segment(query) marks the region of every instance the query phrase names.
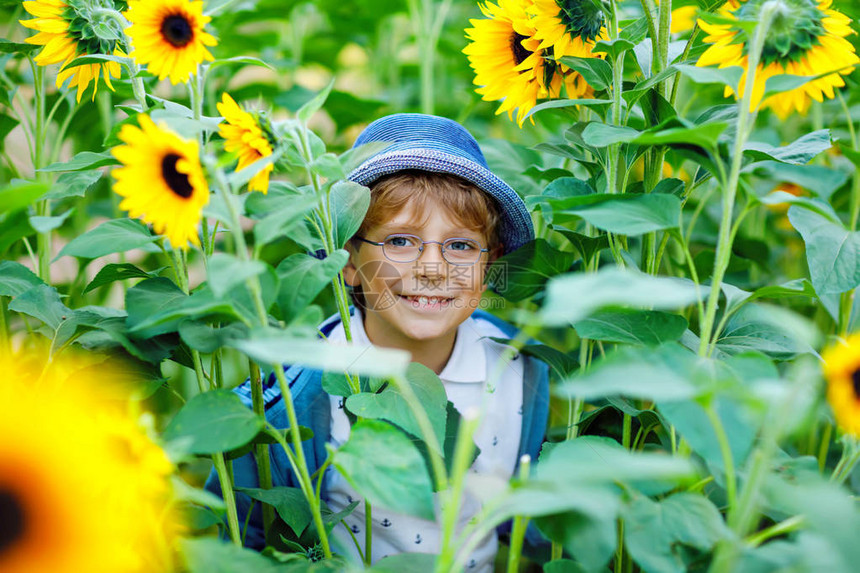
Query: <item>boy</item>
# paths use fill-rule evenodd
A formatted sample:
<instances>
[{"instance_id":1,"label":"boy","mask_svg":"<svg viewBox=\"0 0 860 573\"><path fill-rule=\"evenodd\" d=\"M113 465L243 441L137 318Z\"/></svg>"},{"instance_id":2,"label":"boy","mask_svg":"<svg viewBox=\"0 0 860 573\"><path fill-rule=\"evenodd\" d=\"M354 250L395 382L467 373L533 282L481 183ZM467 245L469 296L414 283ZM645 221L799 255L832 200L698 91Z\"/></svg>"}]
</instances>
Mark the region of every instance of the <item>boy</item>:
<instances>
[{"instance_id":1,"label":"boy","mask_svg":"<svg viewBox=\"0 0 860 573\"><path fill-rule=\"evenodd\" d=\"M510 478L524 453L536 459L544 434L548 413L548 379L546 366L527 356L517 355L496 378L493 388L486 387L504 347L488 337L512 338L517 333L511 326L477 309L481 301L487 264L502 254L512 252L534 237L531 220L524 203L511 188L489 170L475 139L458 123L439 117L419 114L396 114L372 122L354 143L391 142L382 152L368 158L348 178L371 188L371 205L359 230L349 243L350 259L343 272L356 304L349 324L354 344L403 349L440 376L449 399L460 412L481 407L484 418L473 439L481 452L471 470ZM324 394L320 372L293 365L286 372L301 425L311 427L315 437L303 444L311 473L322 465L326 457L325 443L338 447L349 438L350 425L340 398ZM373 561L398 552L439 552L439 524L373 507ZM329 468L323 479L323 497L336 513L360 497L334 468ZM348 527L363 549L365 514L363 503L334 530L335 547L357 556ZM469 571L492 571L498 541L491 535L471 555L466 565ZM288 426L277 384L265 389L267 419L279 429ZM274 486L297 486L282 451L270 447ZM252 455L233 462L237 486L260 487ZM253 511L245 545L263 548L260 511ZM330 342L346 341L343 326L336 315L319 327ZM478 502L469 498L464 500L459 527L479 512ZM238 495L240 521L250 507L247 496ZM250 390L246 383L236 391L250 405ZM217 480L209 486L218 491Z\"/></svg>"}]
</instances>

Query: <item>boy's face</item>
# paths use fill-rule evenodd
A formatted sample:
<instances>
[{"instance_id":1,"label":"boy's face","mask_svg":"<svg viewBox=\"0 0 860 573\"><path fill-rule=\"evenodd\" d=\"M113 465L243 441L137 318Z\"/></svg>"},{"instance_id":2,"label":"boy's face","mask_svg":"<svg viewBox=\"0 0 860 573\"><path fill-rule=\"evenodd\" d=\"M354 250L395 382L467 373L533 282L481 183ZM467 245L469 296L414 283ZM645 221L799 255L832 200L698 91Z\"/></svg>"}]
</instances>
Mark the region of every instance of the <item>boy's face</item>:
<instances>
[{"instance_id":1,"label":"boy's face","mask_svg":"<svg viewBox=\"0 0 860 573\"><path fill-rule=\"evenodd\" d=\"M364 326L369 338L374 344L406 348L414 346L416 342L445 344L452 343L458 326L469 317L478 306L485 290L484 279L486 265L497 253L482 253L478 262L470 266L451 265L442 257L440 245L433 243L426 244L418 260L405 263L393 262L386 258L381 246L359 243L360 247L351 249L350 260L344 270L345 281L352 286L360 286L366 302ZM405 233L415 235L426 241L444 241L450 238L464 238L478 240L483 248L488 248L485 234L466 228L440 205L432 205L430 216L415 213L408 203L400 212L384 224L368 229L364 236L368 241L381 242L390 234Z\"/></svg>"}]
</instances>

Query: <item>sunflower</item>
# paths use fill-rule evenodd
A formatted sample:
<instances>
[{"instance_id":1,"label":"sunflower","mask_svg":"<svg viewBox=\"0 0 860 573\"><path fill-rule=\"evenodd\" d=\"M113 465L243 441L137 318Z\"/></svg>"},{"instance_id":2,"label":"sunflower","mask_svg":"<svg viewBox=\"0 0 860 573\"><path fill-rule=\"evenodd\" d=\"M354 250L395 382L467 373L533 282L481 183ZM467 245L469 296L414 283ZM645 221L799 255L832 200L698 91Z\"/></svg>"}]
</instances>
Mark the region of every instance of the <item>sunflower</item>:
<instances>
[{"instance_id":1,"label":"sunflower","mask_svg":"<svg viewBox=\"0 0 860 573\"><path fill-rule=\"evenodd\" d=\"M671 16L670 33L675 34L683 33L692 30L696 23L698 10L697 6L692 5L690 6L684 6L671 11Z\"/></svg>"},{"instance_id":2,"label":"sunflower","mask_svg":"<svg viewBox=\"0 0 860 573\"><path fill-rule=\"evenodd\" d=\"M273 152L272 143L273 137L269 128L265 125L262 117L253 115L241 109L229 94L223 93L221 102L217 104L217 108L226 121L219 126L219 133L225 140L225 150L231 153L235 152L239 154L237 170L241 170L261 158L270 156ZM260 191L265 194L268 188L269 176L274 166L270 163L250 179L248 186L249 191Z\"/></svg>"},{"instance_id":3,"label":"sunflower","mask_svg":"<svg viewBox=\"0 0 860 573\"><path fill-rule=\"evenodd\" d=\"M24 26L37 31L37 34L26 39L27 43L44 46L43 50L34 58L37 65L46 66L52 64L67 64L78 57L98 54L124 56L114 40L101 39L93 30L93 22L88 13L87 8L78 3L68 3L61 0L36 0L23 2L24 9L36 18L18 21ZM76 99L79 103L91 80L94 85L93 100L97 90L99 77L102 73L106 86L112 90L111 77L119 77L121 72L120 65L116 62L105 62L100 64L88 64L67 69L58 73L55 83L58 89L69 78L69 88L77 88ZM111 26L107 23L100 22L104 26Z\"/></svg>"},{"instance_id":4,"label":"sunflower","mask_svg":"<svg viewBox=\"0 0 860 573\"><path fill-rule=\"evenodd\" d=\"M532 23L535 29L534 37L540 41L539 49L551 49L550 53L557 60L565 56L572 56L586 58L597 56L591 52L596 41L608 39L604 25L604 17L598 0L534 0L527 12L533 16Z\"/></svg>"},{"instance_id":5,"label":"sunflower","mask_svg":"<svg viewBox=\"0 0 860 573\"><path fill-rule=\"evenodd\" d=\"M822 353L824 364L824 372L828 383L827 398L834 412L837 424L848 434L860 438L860 333L855 333L847 337L844 342L825 349Z\"/></svg>"},{"instance_id":6,"label":"sunflower","mask_svg":"<svg viewBox=\"0 0 860 573\"><path fill-rule=\"evenodd\" d=\"M129 211L130 217L139 217L147 223L152 224L156 233L166 235L174 247L187 248L189 242L199 245L197 227L202 215L202 208L209 202L209 189L200 163L197 140L185 140L162 126L156 126L147 115L139 115L140 128L125 124L118 135L126 145L114 148L112 153L124 166L113 171L116 182L113 187L114 191L124 197L119 208Z\"/></svg>"},{"instance_id":7,"label":"sunflower","mask_svg":"<svg viewBox=\"0 0 860 573\"><path fill-rule=\"evenodd\" d=\"M763 107L769 107L783 120L794 110L802 114L808 110L812 98L820 102L825 97L834 98L834 88L846 85L841 75L847 75L860 60L851 44L845 37L852 33L850 18L831 9L832 0L783 0L765 38L761 61L756 72L751 102L751 111L757 109L762 102L766 82L769 77L782 74L813 76L833 72L826 76L809 82L795 89L773 95L763 102ZM712 24L699 19L698 24L708 35L704 41L712 44L700 58L697 65L704 66L719 64L720 68L740 65L745 70L740 80L738 97L742 97L745 89L748 63L748 50L745 33L733 24ZM746 2L729 2L717 12L721 17L738 20L756 20L765 0L750 0ZM734 92L730 88L726 88L726 97Z\"/></svg>"},{"instance_id":8,"label":"sunflower","mask_svg":"<svg viewBox=\"0 0 860 573\"><path fill-rule=\"evenodd\" d=\"M540 47L541 41L534 37L535 29L527 10L532 0L499 0L498 4L487 2L479 7L487 19L473 19L469 22L475 27L464 30L470 42L463 51L467 56L476 75L473 83L480 86L476 91L486 101L503 100L496 113L508 112L509 117L513 119L515 109L517 122L521 127L530 109L535 106L537 98L554 98L559 96L562 83L561 67L544 56L550 55Z\"/></svg>"},{"instance_id":9,"label":"sunflower","mask_svg":"<svg viewBox=\"0 0 860 573\"><path fill-rule=\"evenodd\" d=\"M203 15L203 2L186 0L128 0L129 10L125 13L126 17L132 24L126 31L132 41L133 47L132 57L141 65L146 64L149 71L158 76L160 81L169 76L173 84L187 81L202 61L215 59L205 46L215 46L217 42L214 37L204 31L204 27L212 18Z\"/></svg>"},{"instance_id":10,"label":"sunflower","mask_svg":"<svg viewBox=\"0 0 860 573\"><path fill-rule=\"evenodd\" d=\"M4 375L0 383L0 511L0 571L7 573L33 573L47 571L58 573L119 573L169 571L174 560L170 539L176 530L171 505L170 476L174 468L163 451L135 423L112 407L91 398L99 393L96 378L84 386L65 384L53 375L62 370L49 365L51 391L33 386L32 357L16 356L0 360ZM134 444L134 450L125 446L126 442Z\"/></svg>"}]
</instances>

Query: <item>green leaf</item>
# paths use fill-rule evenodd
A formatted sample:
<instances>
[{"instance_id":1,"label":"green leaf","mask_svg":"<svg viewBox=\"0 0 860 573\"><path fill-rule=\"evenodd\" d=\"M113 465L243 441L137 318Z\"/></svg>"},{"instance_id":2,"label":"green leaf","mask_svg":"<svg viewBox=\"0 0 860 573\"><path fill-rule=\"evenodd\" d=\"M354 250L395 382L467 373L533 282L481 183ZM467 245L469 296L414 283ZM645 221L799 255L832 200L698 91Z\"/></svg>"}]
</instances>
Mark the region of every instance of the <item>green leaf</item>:
<instances>
[{"instance_id":1,"label":"green leaf","mask_svg":"<svg viewBox=\"0 0 860 573\"><path fill-rule=\"evenodd\" d=\"M248 56L238 56L224 59L217 59L210 63L207 68L207 71L218 67L238 65L248 65L264 67L270 70L275 70L272 66L266 62L260 59Z\"/></svg>"},{"instance_id":2,"label":"green leaf","mask_svg":"<svg viewBox=\"0 0 860 573\"><path fill-rule=\"evenodd\" d=\"M435 516L431 484L424 462L414 445L401 431L386 423L372 420L360 420L353 425L348 441L333 454L333 464L356 491L375 505L394 511L432 520Z\"/></svg>"},{"instance_id":3,"label":"green leaf","mask_svg":"<svg viewBox=\"0 0 860 573\"><path fill-rule=\"evenodd\" d=\"M73 60L64 64L61 69L61 71L66 71L84 65L99 65L111 62L115 62L123 66L129 66L133 64L132 58L105 54L88 54L77 57Z\"/></svg>"},{"instance_id":4,"label":"green leaf","mask_svg":"<svg viewBox=\"0 0 860 573\"><path fill-rule=\"evenodd\" d=\"M72 314L71 310L62 303L56 288L43 284L38 284L15 297L9 304L9 310L22 313L38 319L56 331L65 320Z\"/></svg>"},{"instance_id":5,"label":"green leaf","mask_svg":"<svg viewBox=\"0 0 860 573\"><path fill-rule=\"evenodd\" d=\"M309 505L301 489L289 487L275 487L267 489L236 487L236 491L243 493L256 500L273 506L282 520L291 528L297 537L301 536L313 518Z\"/></svg>"},{"instance_id":6,"label":"green leaf","mask_svg":"<svg viewBox=\"0 0 860 573\"><path fill-rule=\"evenodd\" d=\"M687 321L683 316L657 311L628 310L600 311L588 318L577 322L573 325L577 332L582 338L619 343L626 343L647 346L658 346L663 343L677 341L686 330L688 325Z\"/></svg>"},{"instance_id":7,"label":"green leaf","mask_svg":"<svg viewBox=\"0 0 860 573\"><path fill-rule=\"evenodd\" d=\"M168 425L164 432L164 439L168 441L187 440L188 442L183 449L189 453L198 454L209 454L231 450L242 446L254 438L263 427L263 420L244 405L238 396L229 390L218 389L199 394L187 402Z\"/></svg>"},{"instance_id":8,"label":"green leaf","mask_svg":"<svg viewBox=\"0 0 860 573\"><path fill-rule=\"evenodd\" d=\"M0 39L0 53L14 54L19 53L27 55L39 50L43 46L35 44L13 42L4 39Z\"/></svg>"},{"instance_id":9,"label":"green leaf","mask_svg":"<svg viewBox=\"0 0 860 573\"><path fill-rule=\"evenodd\" d=\"M673 67L683 75L689 78L694 82L700 84L705 84L718 83L730 87L733 91L737 92L739 82L740 78L743 73L743 68L736 66L730 66L725 68L705 67L699 67L694 65L676 64Z\"/></svg>"},{"instance_id":10,"label":"green leaf","mask_svg":"<svg viewBox=\"0 0 860 573\"><path fill-rule=\"evenodd\" d=\"M48 233L62 226L66 219L74 212L74 208L71 208L61 215L53 216L31 216L29 219L30 224L37 233Z\"/></svg>"},{"instance_id":11,"label":"green leaf","mask_svg":"<svg viewBox=\"0 0 860 573\"><path fill-rule=\"evenodd\" d=\"M33 287L45 284L42 280L28 268L21 264L13 261L5 260L0 262L0 296L8 296L15 297L25 292Z\"/></svg>"},{"instance_id":12,"label":"green leaf","mask_svg":"<svg viewBox=\"0 0 860 573\"><path fill-rule=\"evenodd\" d=\"M84 290L84 293L88 292L97 288L116 281L137 278L150 278L157 275L154 273L149 273L140 269L134 265L129 263L123 263L119 264L109 263L102 268Z\"/></svg>"},{"instance_id":13,"label":"green leaf","mask_svg":"<svg viewBox=\"0 0 860 573\"><path fill-rule=\"evenodd\" d=\"M631 142L641 145L667 145L671 144L696 145L712 150L716 149L719 137L729 125L723 122L711 122L689 127L677 127L655 131L646 131Z\"/></svg>"},{"instance_id":14,"label":"green leaf","mask_svg":"<svg viewBox=\"0 0 860 573\"><path fill-rule=\"evenodd\" d=\"M58 259L64 256L73 256L88 259L94 259L112 253L125 252L129 250L143 247L158 240L158 236L153 236L147 227L134 219L117 219L108 221L89 231L76 237L66 244L54 260Z\"/></svg>"},{"instance_id":15,"label":"green leaf","mask_svg":"<svg viewBox=\"0 0 860 573\"><path fill-rule=\"evenodd\" d=\"M495 261L488 271L489 280L493 289L504 298L513 302L519 302L537 293L550 278L569 270L575 259L574 253L560 251L554 248L545 239L537 239Z\"/></svg>"},{"instance_id":16,"label":"green leaf","mask_svg":"<svg viewBox=\"0 0 860 573\"><path fill-rule=\"evenodd\" d=\"M729 354L735 354L752 350L759 351L777 360L787 360L804 353L814 354L813 347L817 345L817 333L813 325L800 316L788 310L773 306L760 304L747 304L732 316L718 337L717 348Z\"/></svg>"},{"instance_id":17,"label":"green leaf","mask_svg":"<svg viewBox=\"0 0 860 573\"><path fill-rule=\"evenodd\" d=\"M300 122L305 123L320 109L321 109L329 95L334 85L334 80L333 78L329 84L309 101L302 105L296 113L296 117Z\"/></svg>"},{"instance_id":18,"label":"green leaf","mask_svg":"<svg viewBox=\"0 0 860 573\"><path fill-rule=\"evenodd\" d=\"M241 323L233 323L221 328L212 327L203 322L195 320L186 320L180 323L178 330L183 341L191 348L206 353L210 353L228 344L230 340L247 335L247 327Z\"/></svg>"},{"instance_id":19,"label":"green leaf","mask_svg":"<svg viewBox=\"0 0 860 573\"><path fill-rule=\"evenodd\" d=\"M773 160L789 164L802 165L807 163L817 155L831 147L830 129L822 129L804 135L788 145L781 147L775 147L769 144L760 142L748 142L744 149L744 154L759 160Z\"/></svg>"},{"instance_id":20,"label":"green leaf","mask_svg":"<svg viewBox=\"0 0 860 573\"><path fill-rule=\"evenodd\" d=\"M523 354L533 356L550 366L550 367L556 374L560 378L570 374L579 366L578 360L569 354L567 354L548 346L539 344L527 344L520 349ZM497 342L504 342L504 341L494 338Z\"/></svg>"},{"instance_id":21,"label":"green leaf","mask_svg":"<svg viewBox=\"0 0 860 573\"><path fill-rule=\"evenodd\" d=\"M590 400L615 396L623 396L648 400L679 400L691 398L699 394L700 390L690 377L696 368L695 357L686 350L677 345L667 345L647 350L621 346L617 351L594 363L588 371L576 374L563 382L554 390L554 394L564 397L574 397Z\"/></svg>"},{"instance_id":22,"label":"green leaf","mask_svg":"<svg viewBox=\"0 0 860 573\"><path fill-rule=\"evenodd\" d=\"M691 493L678 493L658 502L653 501L643 496L637 496L622 512L625 521L624 534L625 545L633 558L644 570L663 573L682 573L688 569L677 544L687 545L705 552L710 551L718 541L730 538L731 534L724 522L718 509L704 496Z\"/></svg>"},{"instance_id":23,"label":"green leaf","mask_svg":"<svg viewBox=\"0 0 860 573\"><path fill-rule=\"evenodd\" d=\"M321 260L303 253L294 254L282 261L278 266L276 271L280 280L280 287L277 299L284 320L288 322L302 311L332 280L343 268L347 263L349 256L345 250L340 249Z\"/></svg>"},{"instance_id":24,"label":"green leaf","mask_svg":"<svg viewBox=\"0 0 860 573\"><path fill-rule=\"evenodd\" d=\"M631 452L610 438L594 436L581 436L574 439L549 445L545 444L542 450L534 479L539 482L563 484L566 488L574 488L591 485L606 485L622 482L632 484L656 480L683 480L695 475L695 468L689 460L660 453Z\"/></svg>"},{"instance_id":25,"label":"green leaf","mask_svg":"<svg viewBox=\"0 0 860 573\"><path fill-rule=\"evenodd\" d=\"M613 85L612 66L604 60L597 58L583 58L567 56L561 58L561 62L582 75L588 84L596 91L606 90Z\"/></svg>"},{"instance_id":26,"label":"green leaf","mask_svg":"<svg viewBox=\"0 0 860 573\"><path fill-rule=\"evenodd\" d=\"M0 188L0 215L7 213L12 213L26 208L44 195L49 188L48 183L23 181L14 181L10 184Z\"/></svg>"},{"instance_id":27,"label":"green leaf","mask_svg":"<svg viewBox=\"0 0 860 573\"><path fill-rule=\"evenodd\" d=\"M311 211L317 204L317 198L313 196L292 195L283 208L271 212L254 225L255 244L257 248L283 237Z\"/></svg>"},{"instance_id":28,"label":"green leaf","mask_svg":"<svg viewBox=\"0 0 860 573\"><path fill-rule=\"evenodd\" d=\"M54 186L44 197L46 199L61 199L69 197L82 197L101 179L102 171L98 170L91 170L89 171L80 171L63 173L58 177Z\"/></svg>"},{"instance_id":29,"label":"green leaf","mask_svg":"<svg viewBox=\"0 0 860 573\"><path fill-rule=\"evenodd\" d=\"M215 253L209 261L207 282L216 298L223 298L226 294L246 281L266 272L266 265L263 261L253 260L244 261L233 255L225 253Z\"/></svg>"},{"instance_id":30,"label":"green leaf","mask_svg":"<svg viewBox=\"0 0 860 573\"><path fill-rule=\"evenodd\" d=\"M602 234L596 237L587 236L570 230L564 227L550 225L550 228L562 234L571 244L583 260L587 262L591 261L596 254L605 249L609 248L608 235Z\"/></svg>"},{"instance_id":31,"label":"green leaf","mask_svg":"<svg viewBox=\"0 0 860 573\"><path fill-rule=\"evenodd\" d=\"M585 220L599 229L609 232L633 236L659 230L676 228L680 225L681 203L679 198L673 195L650 193L646 194L601 195L588 204L567 207L556 213L563 214L573 214Z\"/></svg>"},{"instance_id":32,"label":"green leaf","mask_svg":"<svg viewBox=\"0 0 860 573\"><path fill-rule=\"evenodd\" d=\"M262 364L293 364L300 363L309 368L337 371L348 371L364 375L381 377L402 376L411 360L411 355L405 351L379 348L372 345L366 347L333 345L323 341L297 337L287 331L260 328L252 331L247 338L233 341L229 344Z\"/></svg>"},{"instance_id":33,"label":"green leaf","mask_svg":"<svg viewBox=\"0 0 860 573\"><path fill-rule=\"evenodd\" d=\"M548 109L562 109L570 107L582 106L595 109L598 114L603 116L608 108L613 104L612 100L600 99L557 99L540 103L529 110L525 117L527 118L532 116L538 112Z\"/></svg>"},{"instance_id":34,"label":"green leaf","mask_svg":"<svg viewBox=\"0 0 860 573\"><path fill-rule=\"evenodd\" d=\"M769 206L776 205L794 205L811 211L822 216L830 222L841 227L841 221L829 205L820 201L806 197L793 195L784 191L774 191L762 197L756 199L758 203Z\"/></svg>"},{"instance_id":35,"label":"green leaf","mask_svg":"<svg viewBox=\"0 0 860 573\"><path fill-rule=\"evenodd\" d=\"M659 403L659 410L668 421L690 445L694 452L706 460L712 466L724 472L724 465L718 440L713 427L702 405L693 401L673 401ZM736 469L741 466L751 450L756 433L755 427L749 421L742 406L736 402L725 398L718 398L713 401L713 406L726 434Z\"/></svg>"},{"instance_id":36,"label":"green leaf","mask_svg":"<svg viewBox=\"0 0 860 573\"><path fill-rule=\"evenodd\" d=\"M750 172L759 177L764 177L778 181L793 183L810 191L825 200L829 200L833 193L845 184L848 178L847 174L840 170L819 165L796 165L781 163L773 161L764 161L755 163L744 168L744 172Z\"/></svg>"},{"instance_id":37,"label":"green leaf","mask_svg":"<svg viewBox=\"0 0 860 573\"><path fill-rule=\"evenodd\" d=\"M0 149L4 149L3 141L10 132L19 124L18 120L17 120L6 114L0 112Z\"/></svg>"},{"instance_id":38,"label":"green leaf","mask_svg":"<svg viewBox=\"0 0 860 573\"><path fill-rule=\"evenodd\" d=\"M424 571L434 571L435 567L436 555L427 553L399 553L384 557L368 570L371 573L403 573L409 571L415 572Z\"/></svg>"},{"instance_id":39,"label":"green leaf","mask_svg":"<svg viewBox=\"0 0 860 573\"><path fill-rule=\"evenodd\" d=\"M582 132L582 137L586 144L599 148L609 146L617 143L628 142L632 141L638 137L641 132L628 127L611 125L598 122L590 122Z\"/></svg>"},{"instance_id":40,"label":"green leaf","mask_svg":"<svg viewBox=\"0 0 860 573\"><path fill-rule=\"evenodd\" d=\"M592 53L606 53L610 59L615 60L621 54L633 49L635 44L629 40L622 38L617 38L613 40L601 40L595 43L594 47L592 49Z\"/></svg>"},{"instance_id":41,"label":"green leaf","mask_svg":"<svg viewBox=\"0 0 860 573\"><path fill-rule=\"evenodd\" d=\"M414 436L421 437L422 432L405 398L396 384L390 384L380 393L363 392L349 396L345 403L350 412L361 418L372 419L381 419L393 423ZM447 397L444 387L436 374L428 368L418 363L411 363L407 369L406 382L411 387L431 424L439 449L443 446L445 439L446 414ZM436 452L442 454L441 448Z\"/></svg>"},{"instance_id":42,"label":"green leaf","mask_svg":"<svg viewBox=\"0 0 860 573\"><path fill-rule=\"evenodd\" d=\"M181 551L189 571L193 573L283 573L284 566L268 559L256 551L244 548L228 542L223 542L216 537L198 537L194 538L183 538L180 542Z\"/></svg>"},{"instance_id":43,"label":"green leaf","mask_svg":"<svg viewBox=\"0 0 860 573\"><path fill-rule=\"evenodd\" d=\"M38 171L43 172L66 172L90 170L100 167L111 165L117 165L121 162L117 160L108 152L101 153L85 152L77 153L70 161L54 163Z\"/></svg>"},{"instance_id":44,"label":"green leaf","mask_svg":"<svg viewBox=\"0 0 860 573\"><path fill-rule=\"evenodd\" d=\"M545 566L544 572L556 570L582 573L600 571L605 571L608 563L617 548L617 536L618 528L616 518L618 508L616 503L611 508L606 503L608 511L590 514L574 511L556 515L536 518L535 522L540 531L550 540L558 542L572 555L577 557L576 567L563 569L558 565L552 568Z\"/></svg>"},{"instance_id":45,"label":"green leaf","mask_svg":"<svg viewBox=\"0 0 860 573\"><path fill-rule=\"evenodd\" d=\"M600 268L597 273L582 274L574 273L554 277L548 282L545 302L539 314L540 323L547 325L561 326L584 319L596 310L608 306L643 307L655 310L675 310L684 308L701 297L699 290L690 280L665 277L650 276L636 271L613 268Z\"/></svg>"},{"instance_id":46,"label":"green leaf","mask_svg":"<svg viewBox=\"0 0 860 573\"><path fill-rule=\"evenodd\" d=\"M231 292L229 299L223 299L216 297L208 285L204 285L189 296L185 295L174 299L169 295L162 300L163 304L157 310L151 309L149 315L133 325L129 320L130 331L141 337L151 336L155 333L175 332L182 320L189 318L197 318L207 316L224 316L228 318L238 318L242 316L256 316L256 310L238 295L243 294L248 298L247 289L237 289ZM240 307L245 301L244 308Z\"/></svg>"},{"instance_id":47,"label":"green leaf","mask_svg":"<svg viewBox=\"0 0 860 573\"><path fill-rule=\"evenodd\" d=\"M177 306L188 297L177 285L167 278L157 277L144 280L127 290L125 302L128 314L127 323L130 330L138 328L143 324ZM146 334L152 336L173 331L178 325L163 324L157 328L149 330Z\"/></svg>"},{"instance_id":48,"label":"green leaf","mask_svg":"<svg viewBox=\"0 0 860 573\"><path fill-rule=\"evenodd\" d=\"M330 181L338 181L346 178L346 175L338 157L332 153L326 153L314 159L311 165L311 169L320 176Z\"/></svg>"},{"instance_id":49,"label":"green leaf","mask_svg":"<svg viewBox=\"0 0 860 573\"><path fill-rule=\"evenodd\" d=\"M333 185L330 192L330 197L332 216L335 227L335 246L342 249L347 242L359 229L370 204L370 190L366 187L350 181L340 181Z\"/></svg>"},{"instance_id":50,"label":"green leaf","mask_svg":"<svg viewBox=\"0 0 860 573\"><path fill-rule=\"evenodd\" d=\"M255 176L268 166L277 162L284 153L284 148L276 148L273 153L267 156L259 158L243 168L228 175L227 180L230 186L235 189L239 189L246 184ZM212 132L216 127L212 126ZM194 130L196 133L200 130Z\"/></svg>"},{"instance_id":51,"label":"green leaf","mask_svg":"<svg viewBox=\"0 0 860 573\"><path fill-rule=\"evenodd\" d=\"M788 211L789 220L802 236L806 245L806 256L813 288L820 295L842 293L853 289L860 285L860 232L852 232L820 215L809 210L792 206Z\"/></svg>"}]
</instances>

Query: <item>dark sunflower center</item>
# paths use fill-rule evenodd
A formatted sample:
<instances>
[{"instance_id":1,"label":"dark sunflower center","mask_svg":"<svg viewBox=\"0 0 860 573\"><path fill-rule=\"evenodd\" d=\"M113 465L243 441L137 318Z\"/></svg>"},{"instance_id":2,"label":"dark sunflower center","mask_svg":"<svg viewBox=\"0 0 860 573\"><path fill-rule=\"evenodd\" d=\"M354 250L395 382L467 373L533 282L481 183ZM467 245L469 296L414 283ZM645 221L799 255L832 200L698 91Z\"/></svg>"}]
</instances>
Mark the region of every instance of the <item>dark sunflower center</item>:
<instances>
[{"instance_id":1,"label":"dark sunflower center","mask_svg":"<svg viewBox=\"0 0 860 573\"><path fill-rule=\"evenodd\" d=\"M24 509L17 498L11 492L4 490L0 490L0 555L17 540L24 535L26 523Z\"/></svg>"},{"instance_id":2,"label":"dark sunflower center","mask_svg":"<svg viewBox=\"0 0 860 573\"><path fill-rule=\"evenodd\" d=\"M854 396L856 400L860 400L860 367L852 373L852 380L853 384Z\"/></svg>"},{"instance_id":3,"label":"dark sunflower center","mask_svg":"<svg viewBox=\"0 0 860 573\"><path fill-rule=\"evenodd\" d=\"M594 40L599 34L604 22L604 16L600 6L599 0L563 0L558 2L560 9L560 17L568 33L575 37L579 36L585 42Z\"/></svg>"},{"instance_id":4,"label":"dark sunflower center","mask_svg":"<svg viewBox=\"0 0 860 573\"><path fill-rule=\"evenodd\" d=\"M182 198L189 198L192 194L193 188L186 174L177 171L176 166L181 157L176 154L168 154L162 160L162 176L165 182L173 193Z\"/></svg>"},{"instance_id":5,"label":"dark sunflower center","mask_svg":"<svg viewBox=\"0 0 860 573\"><path fill-rule=\"evenodd\" d=\"M96 14L92 10L117 10L113 0L95 0L88 2L81 0L67 0L67 6L64 10L61 17L68 24L67 35L76 42L76 56L97 54L112 55L118 41L123 37L123 33L115 19Z\"/></svg>"},{"instance_id":6,"label":"dark sunflower center","mask_svg":"<svg viewBox=\"0 0 860 573\"><path fill-rule=\"evenodd\" d=\"M522 41L529 38L520 34L513 32L510 40L511 48L516 64L519 65L529 57L533 52L523 47Z\"/></svg>"},{"instance_id":7,"label":"dark sunflower center","mask_svg":"<svg viewBox=\"0 0 860 573\"><path fill-rule=\"evenodd\" d=\"M187 19L182 15L175 14L167 17L162 21L161 32L163 36L169 43L178 48L183 47L193 40L193 31L191 26Z\"/></svg>"},{"instance_id":8,"label":"dark sunflower center","mask_svg":"<svg viewBox=\"0 0 860 573\"><path fill-rule=\"evenodd\" d=\"M820 43L819 38L827 33L823 23L823 13L814 0L782 0L766 36L760 62L765 66L775 62L800 61L809 50ZM744 3L733 13L738 19L756 21L760 19L760 12L765 0L751 0ZM748 53L746 44L743 53ZM740 38L745 37L739 33Z\"/></svg>"}]
</instances>

